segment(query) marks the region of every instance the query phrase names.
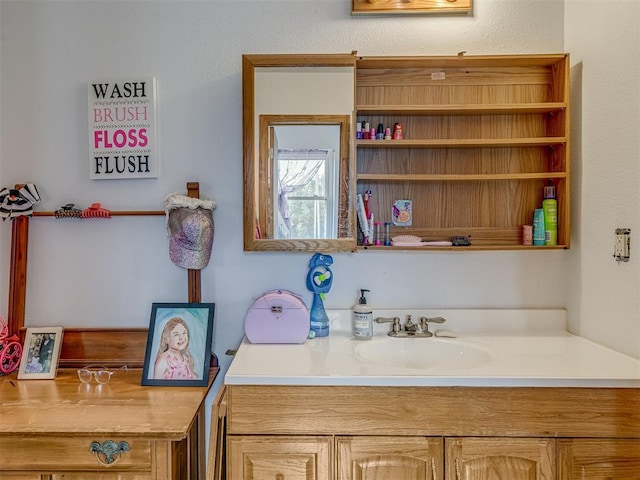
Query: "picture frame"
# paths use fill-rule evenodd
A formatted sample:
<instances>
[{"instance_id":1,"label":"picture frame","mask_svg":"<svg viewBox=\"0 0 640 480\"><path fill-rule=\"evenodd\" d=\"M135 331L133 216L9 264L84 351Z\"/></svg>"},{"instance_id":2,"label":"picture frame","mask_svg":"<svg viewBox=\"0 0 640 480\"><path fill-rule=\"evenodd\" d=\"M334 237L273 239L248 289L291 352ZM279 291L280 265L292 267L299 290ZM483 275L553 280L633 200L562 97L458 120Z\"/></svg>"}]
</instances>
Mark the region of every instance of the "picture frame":
<instances>
[{"instance_id":1,"label":"picture frame","mask_svg":"<svg viewBox=\"0 0 640 480\"><path fill-rule=\"evenodd\" d=\"M461 14L466 15L471 14L474 0L405 0L404 2L392 0L351 0L351 15L365 15L380 14L384 15L411 14Z\"/></svg>"},{"instance_id":2,"label":"picture frame","mask_svg":"<svg viewBox=\"0 0 640 480\"><path fill-rule=\"evenodd\" d=\"M61 349L63 334L63 327L32 327L27 329L19 368L17 378L21 380L34 379L55 379Z\"/></svg>"},{"instance_id":3,"label":"picture frame","mask_svg":"<svg viewBox=\"0 0 640 480\"><path fill-rule=\"evenodd\" d=\"M141 384L149 386L208 386L215 303L152 303L151 314Z\"/></svg>"}]
</instances>

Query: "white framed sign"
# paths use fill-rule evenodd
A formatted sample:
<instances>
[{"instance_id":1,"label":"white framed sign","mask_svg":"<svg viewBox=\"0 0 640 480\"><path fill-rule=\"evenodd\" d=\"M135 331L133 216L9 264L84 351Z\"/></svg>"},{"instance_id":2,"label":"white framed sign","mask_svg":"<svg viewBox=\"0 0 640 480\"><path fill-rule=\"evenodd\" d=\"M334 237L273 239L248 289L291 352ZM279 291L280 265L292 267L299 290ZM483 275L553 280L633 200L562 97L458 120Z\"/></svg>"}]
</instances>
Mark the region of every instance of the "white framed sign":
<instances>
[{"instance_id":1,"label":"white framed sign","mask_svg":"<svg viewBox=\"0 0 640 480\"><path fill-rule=\"evenodd\" d=\"M154 77L137 77L135 78L99 80L90 82L88 86L89 139L90 147L90 158L89 167L91 179L124 179L159 178L159 167L157 147L156 84Z\"/></svg>"}]
</instances>

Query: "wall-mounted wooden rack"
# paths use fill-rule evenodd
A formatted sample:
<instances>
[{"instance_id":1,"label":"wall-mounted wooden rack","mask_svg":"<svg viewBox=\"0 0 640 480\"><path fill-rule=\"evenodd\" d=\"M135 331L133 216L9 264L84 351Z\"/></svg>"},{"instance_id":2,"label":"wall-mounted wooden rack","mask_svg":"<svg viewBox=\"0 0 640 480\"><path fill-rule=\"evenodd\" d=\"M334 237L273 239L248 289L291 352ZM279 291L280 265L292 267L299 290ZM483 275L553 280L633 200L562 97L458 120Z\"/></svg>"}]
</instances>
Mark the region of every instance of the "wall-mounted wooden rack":
<instances>
[{"instance_id":1,"label":"wall-mounted wooden rack","mask_svg":"<svg viewBox=\"0 0 640 480\"><path fill-rule=\"evenodd\" d=\"M144 361L147 333L147 328L133 328L129 329L117 328L106 328L92 329L74 328L65 330L60 361L60 367L77 367L92 363L99 363L105 366L126 364L131 367L141 367ZM10 256L10 274L8 308L8 322L9 334L18 333L24 338L27 279L27 266L30 217L23 216L12 219L11 251ZM201 302L201 279L200 270L187 270L187 302ZM111 211L110 216L158 216L165 215L165 211L150 211L132 210L130 211ZM187 197L199 198L199 182L187 182ZM35 211L32 217L54 217L56 212L48 211ZM217 367L217 359L213 355L213 363Z\"/></svg>"},{"instance_id":2,"label":"wall-mounted wooden rack","mask_svg":"<svg viewBox=\"0 0 640 480\"><path fill-rule=\"evenodd\" d=\"M161 216L165 215L165 211L146 211L137 210L133 211L109 211L111 217L118 216ZM55 216L55 211L37 211L33 213L33 217L48 217Z\"/></svg>"}]
</instances>

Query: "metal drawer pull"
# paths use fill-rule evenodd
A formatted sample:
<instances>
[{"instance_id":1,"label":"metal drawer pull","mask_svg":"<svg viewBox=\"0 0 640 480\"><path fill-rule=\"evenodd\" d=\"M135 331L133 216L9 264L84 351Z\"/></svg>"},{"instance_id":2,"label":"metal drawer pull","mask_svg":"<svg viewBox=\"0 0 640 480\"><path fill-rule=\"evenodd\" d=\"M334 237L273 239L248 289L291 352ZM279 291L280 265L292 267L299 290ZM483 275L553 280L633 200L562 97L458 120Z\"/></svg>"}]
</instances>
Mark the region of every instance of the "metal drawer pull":
<instances>
[{"instance_id":1,"label":"metal drawer pull","mask_svg":"<svg viewBox=\"0 0 640 480\"><path fill-rule=\"evenodd\" d=\"M107 440L101 444L100 442L95 441L90 444L89 451L94 454L99 464L106 466L111 466L117 462L120 458L122 453L129 451L130 449L128 442L124 441L117 443L112 440Z\"/></svg>"}]
</instances>

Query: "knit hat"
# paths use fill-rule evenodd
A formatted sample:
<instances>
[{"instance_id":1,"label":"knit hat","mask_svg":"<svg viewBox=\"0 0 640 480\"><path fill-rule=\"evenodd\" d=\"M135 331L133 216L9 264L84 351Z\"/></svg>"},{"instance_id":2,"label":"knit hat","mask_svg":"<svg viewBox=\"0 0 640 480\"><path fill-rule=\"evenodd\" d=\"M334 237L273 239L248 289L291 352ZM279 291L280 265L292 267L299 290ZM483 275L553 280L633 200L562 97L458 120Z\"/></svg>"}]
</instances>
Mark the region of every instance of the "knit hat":
<instances>
[{"instance_id":1,"label":"knit hat","mask_svg":"<svg viewBox=\"0 0 640 480\"><path fill-rule=\"evenodd\" d=\"M214 225L212 214L215 204L212 200L192 198L184 195L176 194L171 194L165 198L165 209L168 234L170 238L169 243L169 257L174 264L182 268L200 270L208 264L212 248L214 232Z\"/></svg>"}]
</instances>

